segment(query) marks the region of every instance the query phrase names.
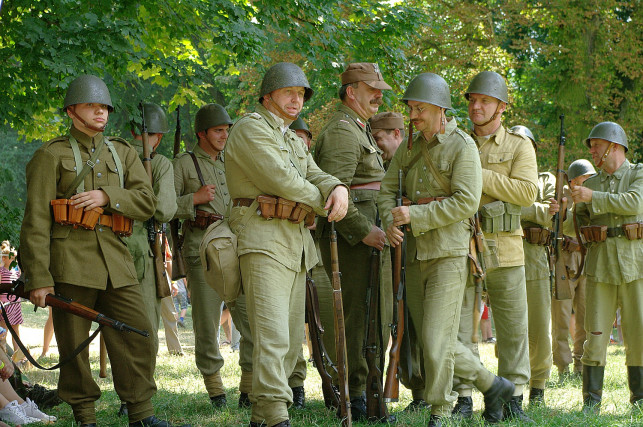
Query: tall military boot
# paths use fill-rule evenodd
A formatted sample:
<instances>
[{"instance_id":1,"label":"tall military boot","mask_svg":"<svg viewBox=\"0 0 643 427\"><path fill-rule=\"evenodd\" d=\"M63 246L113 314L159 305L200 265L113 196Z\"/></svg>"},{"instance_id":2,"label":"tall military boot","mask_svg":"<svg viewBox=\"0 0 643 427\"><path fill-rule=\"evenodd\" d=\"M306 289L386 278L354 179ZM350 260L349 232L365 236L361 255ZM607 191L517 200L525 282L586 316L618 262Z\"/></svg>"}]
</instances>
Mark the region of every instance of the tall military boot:
<instances>
[{"instance_id":1,"label":"tall military boot","mask_svg":"<svg viewBox=\"0 0 643 427\"><path fill-rule=\"evenodd\" d=\"M627 366L628 374L628 382L631 394L630 401L633 405L643 408L643 367L639 366Z\"/></svg>"},{"instance_id":2,"label":"tall military boot","mask_svg":"<svg viewBox=\"0 0 643 427\"><path fill-rule=\"evenodd\" d=\"M602 394L604 374L605 366L593 366L583 365L583 383L582 387L583 397L583 413L594 413L599 414Z\"/></svg>"},{"instance_id":3,"label":"tall military boot","mask_svg":"<svg viewBox=\"0 0 643 427\"><path fill-rule=\"evenodd\" d=\"M499 423L503 418L503 404L509 402L515 389L515 387L513 383L505 378L498 376L494 378L491 388L483 392L484 398L485 409L483 413L483 417L486 422L490 424L495 423Z\"/></svg>"}]
</instances>

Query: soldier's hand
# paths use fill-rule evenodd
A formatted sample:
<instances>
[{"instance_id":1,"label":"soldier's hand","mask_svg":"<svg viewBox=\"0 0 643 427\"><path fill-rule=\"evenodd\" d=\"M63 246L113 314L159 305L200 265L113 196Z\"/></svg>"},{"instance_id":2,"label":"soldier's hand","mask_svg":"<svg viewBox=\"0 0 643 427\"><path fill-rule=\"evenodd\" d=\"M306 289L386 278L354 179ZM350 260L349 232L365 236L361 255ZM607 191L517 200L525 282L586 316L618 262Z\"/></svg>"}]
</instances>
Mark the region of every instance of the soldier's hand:
<instances>
[{"instance_id":1,"label":"soldier's hand","mask_svg":"<svg viewBox=\"0 0 643 427\"><path fill-rule=\"evenodd\" d=\"M384 247L386 242L386 234L380 228L373 224L370 231L362 240L363 243L369 246L374 247L381 251Z\"/></svg>"},{"instance_id":2,"label":"soldier's hand","mask_svg":"<svg viewBox=\"0 0 643 427\"><path fill-rule=\"evenodd\" d=\"M562 218L561 218L564 222L566 215L567 203L567 199L568 198L564 197L561 199L562 207L558 203L555 198L550 198L549 201L550 202L549 207L549 216L553 216L557 213L562 213Z\"/></svg>"},{"instance_id":3,"label":"soldier's hand","mask_svg":"<svg viewBox=\"0 0 643 427\"><path fill-rule=\"evenodd\" d=\"M54 294L55 292L54 287L48 287L42 288L32 290L29 297L30 301L35 305L42 308L46 307L45 302L46 297L48 293Z\"/></svg>"},{"instance_id":4,"label":"soldier's hand","mask_svg":"<svg viewBox=\"0 0 643 427\"><path fill-rule=\"evenodd\" d=\"M216 188L216 185L212 184L208 184L201 187L197 192L193 193L193 205L205 204L213 200L214 200Z\"/></svg>"},{"instance_id":5,"label":"soldier's hand","mask_svg":"<svg viewBox=\"0 0 643 427\"><path fill-rule=\"evenodd\" d=\"M392 224L390 224L386 231L386 235L392 247L396 247L403 242L404 236L403 232L397 227Z\"/></svg>"},{"instance_id":6,"label":"soldier's hand","mask_svg":"<svg viewBox=\"0 0 643 427\"><path fill-rule=\"evenodd\" d=\"M393 226L401 226L407 224L411 222L409 206L400 206L392 209L391 211L393 218Z\"/></svg>"},{"instance_id":7,"label":"soldier's hand","mask_svg":"<svg viewBox=\"0 0 643 427\"><path fill-rule=\"evenodd\" d=\"M102 207L108 204L110 199L106 192L102 190L92 190L85 192L79 193L72 196L70 204L74 205L77 209L82 208L86 211L90 210L97 207Z\"/></svg>"},{"instance_id":8,"label":"soldier's hand","mask_svg":"<svg viewBox=\"0 0 643 427\"><path fill-rule=\"evenodd\" d=\"M347 212L348 206L348 192L347 188L342 185L337 185L333 190L329 196L326 203L324 207L325 211L330 209L328 216L328 221L339 221L344 218Z\"/></svg>"},{"instance_id":9,"label":"soldier's hand","mask_svg":"<svg viewBox=\"0 0 643 427\"><path fill-rule=\"evenodd\" d=\"M592 201L593 190L586 187L580 186L572 186L572 198L575 203L583 202L588 203Z\"/></svg>"}]
</instances>

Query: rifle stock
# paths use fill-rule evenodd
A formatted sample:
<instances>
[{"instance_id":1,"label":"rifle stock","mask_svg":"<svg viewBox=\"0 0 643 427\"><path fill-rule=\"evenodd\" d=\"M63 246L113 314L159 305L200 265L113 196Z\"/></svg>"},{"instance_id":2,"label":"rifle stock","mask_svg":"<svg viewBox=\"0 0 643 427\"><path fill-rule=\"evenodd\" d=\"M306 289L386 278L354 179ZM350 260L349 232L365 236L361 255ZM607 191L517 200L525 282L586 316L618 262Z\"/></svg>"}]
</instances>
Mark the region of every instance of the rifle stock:
<instances>
[{"instance_id":1,"label":"rifle stock","mask_svg":"<svg viewBox=\"0 0 643 427\"><path fill-rule=\"evenodd\" d=\"M337 234L335 230L335 224L333 220L331 223L330 244L331 265L332 277L334 318L336 350L336 356L340 398L339 405L341 420L343 426L348 427L352 425L352 420L350 408L351 407L348 384L348 377L347 354L345 334L345 328L341 284L341 274L339 268L339 264L337 242Z\"/></svg>"},{"instance_id":2,"label":"rifle stock","mask_svg":"<svg viewBox=\"0 0 643 427\"><path fill-rule=\"evenodd\" d=\"M482 293L486 288L486 270L484 262L484 236L480 224L478 213L476 213L470 219L470 223L473 229L473 235L470 241L469 257L471 268L471 273L474 279L475 287L475 298L473 310L473 327L471 339L473 343L478 343L478 331L481 317L482 299Z\"/></svg>"},{"instance_id":3,"label":"rifle stock","mask_svg":"<svg viewBox=\"0 0 643 427\"><path fill-rule=\"evenodd\" d=\"M182 255L183 237L180 233L181 224L178 218L170 221L170 228L172 244L172 280L175 281L186 277L186 267ZM180 112L180 106L177 106L176 111L177 116L176 127L174 136L173 157L174 159L179 153L180 149L181 135Z\"/></svg>"},{"instance_id":4,"label":"rifle stock","mask_svg":"<svg viewBox=\"0 0 643 427\"><path fill-rule=\"evenodd\" d=\"M107 352L106 345L103 334L101 331L99 342L100 349L99 356L99 378L107 378Z\"/></svg>"},{"instance_id":5,"label":"rifle stock","mask_svg":"<svg viewBox=\"0 0 643 427\"><path fill-rule=\"evenodd\" d=\"M554 215L552 222L552 231L549 249L550 284L553 288L554 297L558 300L564 300L572 298L569 278L569 273L563 257L561 256L563 236L562 227L562 223L563 215L559 212ZM563 187L566 181L566 173L564 169L564 148L566 140L564 124L564 115L560 114L561 123L556 174L556 187L555 198L558 204L562 208Z\"/></svg>"},{"instance_id":6,"label":"rifle stock","mask_svg":"<svg viewBox=\"0 0 643 427\"><path fill-rule=\"evenodd\" d=\"M327 352L323 342L324 329L319 316L319 305L316 287L314 281L308 273L306 276L306 321L308 324L309 335L312 343L312 357L318 372L322 381L322 390L326 407L338 407L340 398L338 390L332 386L332 376L327 369L334 369L335 373L338 373Z\"/></svg>"}]
</instances>

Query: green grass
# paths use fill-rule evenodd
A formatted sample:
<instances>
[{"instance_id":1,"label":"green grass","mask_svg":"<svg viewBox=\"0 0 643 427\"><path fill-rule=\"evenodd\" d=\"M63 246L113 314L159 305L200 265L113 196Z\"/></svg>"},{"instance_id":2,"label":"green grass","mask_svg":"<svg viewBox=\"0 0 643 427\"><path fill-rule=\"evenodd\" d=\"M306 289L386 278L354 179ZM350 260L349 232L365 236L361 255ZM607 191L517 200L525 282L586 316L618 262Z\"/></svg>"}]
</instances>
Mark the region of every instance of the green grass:
<instances>
[{"instance_id":1,"label":"green grass","mask_svg":"<svg viewBox=\"0 0 643 427\"><path fill-rule=\"evenodd\" d=\"M237 409L239 376L238 352L231 352L228 347L221 348L226 362L222 372L228 400L228 407L222 411L212 410L199 373L194 362L194 341L189 312L185 329L178 329L185 353L184 357L170 356L165 345L163 330L159 332L160 346L155 377L159 391L153 399L157 416L170 420L175 423L190 423L194 426L248 426L251 411ZM526 413L540 426L643 426L643 410L632 410L629 399L623 346L609 345L601 416L582 415L581 379L576 378L559 385L555 368L546 391L546 407L526 407ZM324 407L320 381L316 369L309 363L306 384L306 411L291 411L291 423L296 426L339 426L333 412ZM95 378L104 393L96 405L99 426L127 426L127 421L116 416L120 401L113 389L110 370L106 379L98 378L99 361L97 343L90 346L90 358ZM40 355L42 341L42 329L48 313L44 310L33 313L31 304L25 302L23 310L25 321L21 331L34 356ZM429 414L420 412L411 414L401 412L411 400L411 393L401 386L400 401L389 406L390 411L398 416L398 426L421 426L427 424ZM32 381L54 389L58 378L58 371L49 372L30 369L25 375ZM73 417L70 407L64 403L48 412L59 418L58 426L73 426ZM482 344L480 348L481 356L486 366L494 372L497 368L497 360L494 356L492 344ZM474 391L474 408L476 412L474 419L460 425L481 426L482 395ZM57 362L57 349L54 341L48 358L43 362L47 365ZM442 425L452 426L459 425L454 422L447 422ZM522 425L516 422L508 422L501 425Z\"/></svg>"}]
</instances>

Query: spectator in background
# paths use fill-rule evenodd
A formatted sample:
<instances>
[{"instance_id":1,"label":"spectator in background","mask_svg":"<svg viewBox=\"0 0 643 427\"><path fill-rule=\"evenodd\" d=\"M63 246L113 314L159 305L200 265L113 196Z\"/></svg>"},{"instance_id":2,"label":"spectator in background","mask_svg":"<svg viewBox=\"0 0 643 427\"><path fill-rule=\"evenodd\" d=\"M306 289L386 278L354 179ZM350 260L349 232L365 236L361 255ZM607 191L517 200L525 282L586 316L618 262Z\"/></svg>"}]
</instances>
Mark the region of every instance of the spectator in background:
<instances>
[{"instance_id":1,"label":"spectator in background","mask_svg":"<svg viewBox=\"0 0 643 427\"><path fill-rule=\"evenodd\" d=\"M19 277L19 271L11 269L11 264L14 262L17 255L17 251L11 245L9 241L6 240L2 242L1 251L2 261L0 265L1 284L10 284ZM21 305L18 301L10 300L6 294L0 294L0 300L4 306L11 326L12 326L17 336L19 337L19 326L23 323L23 319L21 309ZM7 328L3 316L0 320L0 326ZM12 337L13 343L13 348L17 349L16 341Z\"/></svg>"}]
</instances>

